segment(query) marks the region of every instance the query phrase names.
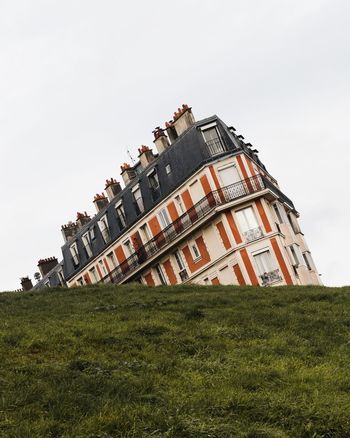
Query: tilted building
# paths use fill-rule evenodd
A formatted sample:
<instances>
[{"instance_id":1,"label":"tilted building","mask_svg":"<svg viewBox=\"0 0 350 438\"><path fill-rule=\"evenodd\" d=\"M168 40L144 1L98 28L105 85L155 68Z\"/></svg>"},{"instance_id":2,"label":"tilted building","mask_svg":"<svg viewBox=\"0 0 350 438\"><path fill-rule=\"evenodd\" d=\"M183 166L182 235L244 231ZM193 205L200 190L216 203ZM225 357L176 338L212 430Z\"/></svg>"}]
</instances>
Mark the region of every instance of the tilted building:
<instances>
[{"instance_id":1,"label":"tilted building","mask_svg":"<svg viewBox=\"0 0 350 438\"><path fill-rule=\"evenodd\" d=\"M92 219L86 214L79 213L77 220L61 227L66 242L62 248L64 277L69 287L100 282L126 283L139 282L151 286L163 284L177 284L190 282L203 284L268 285L287 285L320 284L319 276L297 219L299 215L292 202L280 189L276 180L269 173L258 157L257 151L230 127L228 127L216 116L196 122L189 106L183 105L164 129L157 127L153 133L157 155L147 146L139 147L139 161L134 165L124 164L121 168L125 189L113 178L106 181L106 194L96 195L94 201L97 213Z\"/></svg>"}]
</instances>

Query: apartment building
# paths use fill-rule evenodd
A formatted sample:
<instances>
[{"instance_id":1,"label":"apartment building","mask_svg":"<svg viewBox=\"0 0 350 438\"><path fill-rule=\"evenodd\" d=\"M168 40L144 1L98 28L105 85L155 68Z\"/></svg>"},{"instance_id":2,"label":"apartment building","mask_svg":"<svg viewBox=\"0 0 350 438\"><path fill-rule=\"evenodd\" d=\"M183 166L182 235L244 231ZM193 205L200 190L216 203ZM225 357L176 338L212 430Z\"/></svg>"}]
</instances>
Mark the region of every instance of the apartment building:
<instances>
[{"instance_id":1,"label":"apartment building","mask_svg":"<svg viewBox=\"0 0 350 438\"><path fill-rule=\"evenodd\" d=\"M165 125L164 129L158 127L153 131L155 154L150 147L144 145L139 148L139 161L133 165L125 163L120 167L124 188L113 178L106 180L105 192L94 197L96 215L91 219L87 213L78 213L77 220L61 227L65 242L62 248L64 277L69 287L102 282L124 283L137 282L152 286L167 284L171 285L184 283L248 285L295 285L320 284L320 279L304 236L298 223L299 214L293 203L281 190L277 182L258 157L258 151L231 127L226 126L216 115L196 122L191 108L184 104Z\"/></svg>"}]
</instances>

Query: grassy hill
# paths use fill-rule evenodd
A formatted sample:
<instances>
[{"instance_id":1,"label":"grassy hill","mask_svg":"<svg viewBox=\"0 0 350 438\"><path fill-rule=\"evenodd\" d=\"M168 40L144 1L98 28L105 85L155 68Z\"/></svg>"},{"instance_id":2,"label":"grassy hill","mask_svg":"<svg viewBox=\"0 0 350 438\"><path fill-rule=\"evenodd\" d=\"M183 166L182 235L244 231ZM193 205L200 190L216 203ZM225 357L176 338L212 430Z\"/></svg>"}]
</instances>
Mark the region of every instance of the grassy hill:
<instances>
[{"instance_id":1,"label":"grassy hill","mask_svg":"<svg viewBox=\"0 0 350 438\"><path fill-rule=\"evenodd\" d=\"M208 287L189 286L149 288L136 285L88 287L72 290L47 290L43 292L11 293L0 294L0 437L92 437L96 438L131 437L350 437L350 287L337 289L315 287L247 288L214 286Z\"/></svg>"}]
</instances>

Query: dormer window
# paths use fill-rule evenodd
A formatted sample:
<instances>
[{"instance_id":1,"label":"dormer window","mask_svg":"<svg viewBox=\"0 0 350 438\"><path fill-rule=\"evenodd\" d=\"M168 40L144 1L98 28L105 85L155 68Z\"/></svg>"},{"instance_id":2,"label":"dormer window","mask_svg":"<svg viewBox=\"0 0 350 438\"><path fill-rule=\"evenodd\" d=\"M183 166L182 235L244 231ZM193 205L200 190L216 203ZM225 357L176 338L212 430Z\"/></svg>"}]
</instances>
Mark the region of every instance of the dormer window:
<instances>
[{"instance_id":1,"label":"dormer window","mask_svg":"<svg viewBox=\"0 0 350 438\"><path fill-rule=\"evenodd\" d=\"M79 255L77 245L77 243L75 242L70 245L70 251L73 261L74 265L77 266L79 265Z\"/></svg>"},{"instance_id":2,"label":"dormer window","mask_svg":"<svg viewBox=\"0 0 350 438\"><path fill-rule=\"evenodd\" d=\"M216 124L217 123L215 123L200 127L202 134L207 145L210 155L216 155L226 151L226 149L222 140Z\"/></svg>"},{"instance_id":3,"label":"dormer window","mask_svg":"<svg viewBox=\"0 0 350 438\"><path fill-rule=\"evenodd\" d=\"M90 233L88 232L82 236L82 238L83 244L88 258L90 258L92 255L92 250L90 237Z\"/></svg>"},{"instance_id":4,"label":"dormer window","mask_svg":"<svg viewBox=\"0 0 350 438\"><path fill-rule=\"evenodd\" d=\"M144 210L143 198L142 197L141 191L139 186L135 186L132 191L134 200L134 203L137 215L141 214Z\"/></svg>"},{"instance_id":5,"label":"dormer window","mask_svg":"<svg viewBox=\"0 0 350 438\"><path fill-rule=\"evenodd\" d=\"M120 201L116 206L116 211L119 228L122 229L126 227L126 220L125 211L122 202Z\"/></svg>"},{"instance_id":6,"label":"dormer window","mask_svg":"<svg viewBox=\"0 0 350 438\"><path fill-rule=\"evenodd\" d=\"M150 172L149 172L147 176L148 176L149 185L151 189L152 197L154 201L160 196L160 187L159 180L156 169L154 169Z\"/></svg>"},{"instance_id":7,"label":"dormer window","mask_svg":"<svg viewBox=\"0 0 350 438\"><path fill-rule=\"evenodd\" d=\"M107 243L110 241L110 236L107 218L105 214L98 222L98 225L102 235L104 242Z\"/></svg>"}]
</instances>

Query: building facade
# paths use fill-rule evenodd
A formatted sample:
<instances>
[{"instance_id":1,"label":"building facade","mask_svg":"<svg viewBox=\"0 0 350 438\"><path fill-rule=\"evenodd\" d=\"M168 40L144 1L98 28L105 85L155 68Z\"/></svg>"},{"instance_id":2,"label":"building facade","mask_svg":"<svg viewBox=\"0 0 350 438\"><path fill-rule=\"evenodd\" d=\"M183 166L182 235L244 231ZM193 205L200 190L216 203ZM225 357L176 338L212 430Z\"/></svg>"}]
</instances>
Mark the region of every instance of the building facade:
<instances>
[{"instance_id":1,"label":"building facade","mask_svg":"<svg viewBox=\"0 0 350 438\"><path fill-rule=\"evenodd\" d=\"M299 215L290 199L281 191L275 178L271 176L258 156L258 151L215 116L196 122L189 106L183 105L166 124L165 129L157 128L153 131L156 154L147 146L139 147L139 161L134 165L124 163L121 167L124 188L113 178L106 181L105 193L96 195L94 201L97 213L94 217L79 213L76 221L61 227L65 242L62 248L64 278L69 287L102 282L124 283L138 282L151 286L166 284L172 285L182 283L252 285L295 285L320 284L320 280L309 249L298 223Z\"/></svg>"}]
</instances>

